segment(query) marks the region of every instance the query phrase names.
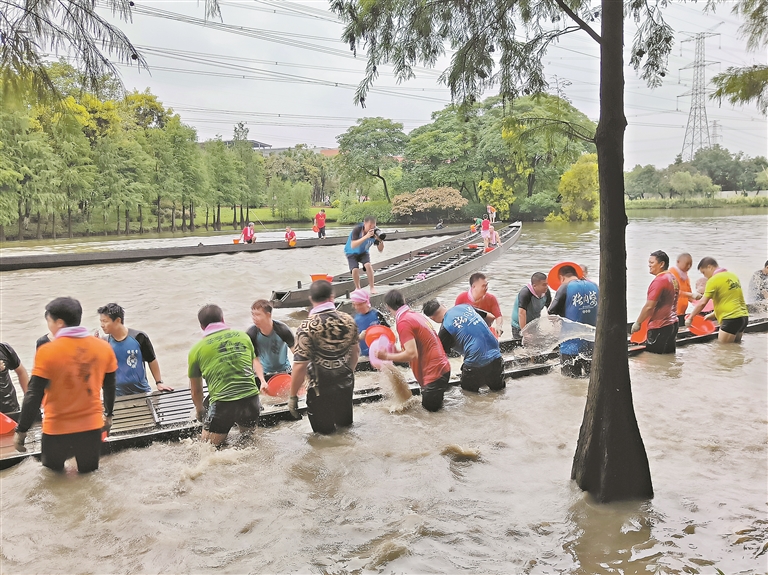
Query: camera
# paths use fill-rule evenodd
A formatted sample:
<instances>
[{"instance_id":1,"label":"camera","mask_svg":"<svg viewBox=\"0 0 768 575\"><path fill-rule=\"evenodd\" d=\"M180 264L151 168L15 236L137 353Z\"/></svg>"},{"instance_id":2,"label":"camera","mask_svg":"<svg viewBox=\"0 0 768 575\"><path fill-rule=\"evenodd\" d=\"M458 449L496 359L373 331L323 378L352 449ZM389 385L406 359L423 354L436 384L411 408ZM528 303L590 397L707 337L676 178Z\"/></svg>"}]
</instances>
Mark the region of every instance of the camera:
<instances>
[{"instance_id":1,"label":"camera","mask_svg":"<svg viewBox=\"0 0 768 575\"><path fill-rule=\"evenodd\" d=\"M382 233L378 227L377 227L373 230L375 238L382 241L386 239L387 234L386 233Z\"/></svg>"}]
</instances>

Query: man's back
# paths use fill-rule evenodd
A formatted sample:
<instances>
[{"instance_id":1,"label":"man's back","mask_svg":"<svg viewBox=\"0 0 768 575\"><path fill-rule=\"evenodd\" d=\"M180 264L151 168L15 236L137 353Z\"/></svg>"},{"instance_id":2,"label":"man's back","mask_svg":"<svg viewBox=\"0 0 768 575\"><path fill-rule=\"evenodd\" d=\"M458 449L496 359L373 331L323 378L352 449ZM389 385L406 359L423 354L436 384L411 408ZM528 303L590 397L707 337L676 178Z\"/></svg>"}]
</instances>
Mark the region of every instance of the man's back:
<instances>
[{"instance_id":1,"label":"man's back","mask_svg":"<svg viewBox=\"0 0 768 575\"><path fill-rule=\"evenodd\" d=\"M105 374L114 372L117 368L117 362L111 347L107 342L92 336L78 338L72 337L58 337L50 343L40 347L36 354L32 375L49 380L49 384L45 391L45 417L43 423L43 432L50 435L77 433L97 429L103 426L101 392Z\"/></svg>"},{"instance_id":2,"label":"man's back","mask_svg":"<svg viewBox=\"0 0 768 575\"><path fill-rule=\"evenodd\" d=\"M740 282L737 276L731 272L726 271L722 271L715 274L707 280L704 296L713 298L715 315L719 323L727 319L734 319L740 317L749 316Z\"/></svg>"},{"instance_id":3,"label":"man's back","mask_svg":"<svg viewBox=\"0 0 768 575\"><path fill-rule=\"evenodd\" d=\"M447 310L443 319L441 331L441 341L443 337L443 330L452 336L464 356L464 362L469 366L482 366L501 356L498 340L491 332L488 326L471 305L462 304Z\"/></svg>"},{"instance_id":4,"label":"man's back","mask_svg":"<svg viewBox=\"0 0 768 575\"><path fill-rule=\"evenodd\" d=\"M255 356L252 343L246 333L230 329L224 329L207 335L192 348L189 354L189 378L203 377L207 383L211 402L220 401L233 401L259 394L253 371L253 360Z\"/></svg>"},{"instance_id":5,"label":"man's back","mask_svg":"<svg viewBox=\"0 0 768 575\"><path fill-rule=\"evenodd\" d=\"M333 387L346 388L354 385L354 367L349 365L350 348L358 343L358 330L354 319L348 314L334 310L326 310L312 315L301 323L296 334L296 344L294 355L294 362L309 362L309 387Z\"/></svg>"}]
</instances>

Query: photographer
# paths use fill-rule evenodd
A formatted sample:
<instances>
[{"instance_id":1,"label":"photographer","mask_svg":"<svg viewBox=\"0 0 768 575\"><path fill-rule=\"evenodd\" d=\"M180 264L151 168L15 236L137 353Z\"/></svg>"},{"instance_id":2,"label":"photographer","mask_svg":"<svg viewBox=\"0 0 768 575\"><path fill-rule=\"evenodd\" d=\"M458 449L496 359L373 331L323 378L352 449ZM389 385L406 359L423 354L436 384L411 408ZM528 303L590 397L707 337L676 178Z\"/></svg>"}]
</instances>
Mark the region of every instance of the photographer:
<instances>
[{"instance_id":1,"label":"photographer","mask_svg":"<svg viewBox=\"0 0 768 575\"><path fill-rule=\"evenodd\" d=\"M344 249L356 289L361 289L359 268L361 264L367 273L370 293L375 293L374 284L374 271L370 262L369 250L372 245L376 245L379 252L383 252L386 234L380 232L376 225L376 218L372 216L367 216L362 223L356 225L349 236Z\"/></svg>"}]
</instances>

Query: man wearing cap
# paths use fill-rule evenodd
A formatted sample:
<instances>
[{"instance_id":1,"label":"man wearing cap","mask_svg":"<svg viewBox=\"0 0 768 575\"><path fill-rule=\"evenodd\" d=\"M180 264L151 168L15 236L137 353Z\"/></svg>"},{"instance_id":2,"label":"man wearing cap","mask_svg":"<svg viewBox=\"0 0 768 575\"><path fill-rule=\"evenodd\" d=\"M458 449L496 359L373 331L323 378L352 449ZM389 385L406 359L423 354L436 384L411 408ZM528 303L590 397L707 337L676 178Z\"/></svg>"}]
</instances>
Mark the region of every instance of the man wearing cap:
<instances>
[{"instance_id":1,"label":"man wearing cap","mask_svg":"<svg viewBox=\"0 0 768 575\"><path fill-rule=\"evenodd\" d=\"M461 388L467 391L478 392L480 387L486 385L492 390L497 391L506 387L503 375L503 364L498 340L491 332L485 321L471 305L463 304L448 309L434 298L423 305L422 313L437 323L441 324L438 336L446 354L454 347L465 357L461 369Z\"/></svg>"},{"instance_id":2,"label":"man wearing cap","mask_svg":"<svg viewBox=\"0 0 768 575\"><path fill-rule=\"evenodd\" d=\"M351 292L350 297L356 312L354 319L358 329L359 334L360 356L369 356L369 348L365 340L366 330L373 325L380 325L390 327L384 316L380 311L371 307L369 293L361 289Z\"/></svg>"},{"instance_id":3,"label":"man wearing cap","mask_svg":"<svg viewBox=\"0 0 768 575\"><path fill-rule=\"evenodd\" d=\"M597 321L598 301L599 294L597 285L586 279L580 279L575 268L571 265L563 265L558 269L559 286L548 310L549 314L563 317L573 322L595 326ZM560 344L561 373L566 376L575 377L588 376L591 368L591 359L594 346L594 342L577 338L568 340Z\"/></svg>"}]
</instances>

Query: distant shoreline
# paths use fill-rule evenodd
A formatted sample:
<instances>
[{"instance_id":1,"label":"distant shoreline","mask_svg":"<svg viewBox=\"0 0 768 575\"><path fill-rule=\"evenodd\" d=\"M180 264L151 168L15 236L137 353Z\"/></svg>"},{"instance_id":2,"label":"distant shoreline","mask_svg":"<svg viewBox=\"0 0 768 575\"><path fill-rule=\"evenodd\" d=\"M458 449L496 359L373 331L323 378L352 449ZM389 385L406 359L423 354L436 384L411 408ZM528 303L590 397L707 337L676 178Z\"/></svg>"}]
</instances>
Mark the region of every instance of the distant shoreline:
<instances>
[{"instance_id":1,"label":"distant shoreline","mask_svg":"<svg viewBox=\"0 0 768 575\"><path fill-rule=\"evenodd\" d=\"M626 200L625 207L628 210L661 209L682 209L705 208L761 207L768 207L768 196L752 196L748 197L738 196L727 198L687 198L655 199L651 198L631 200Z\"/></svg>"}]
</instances>

